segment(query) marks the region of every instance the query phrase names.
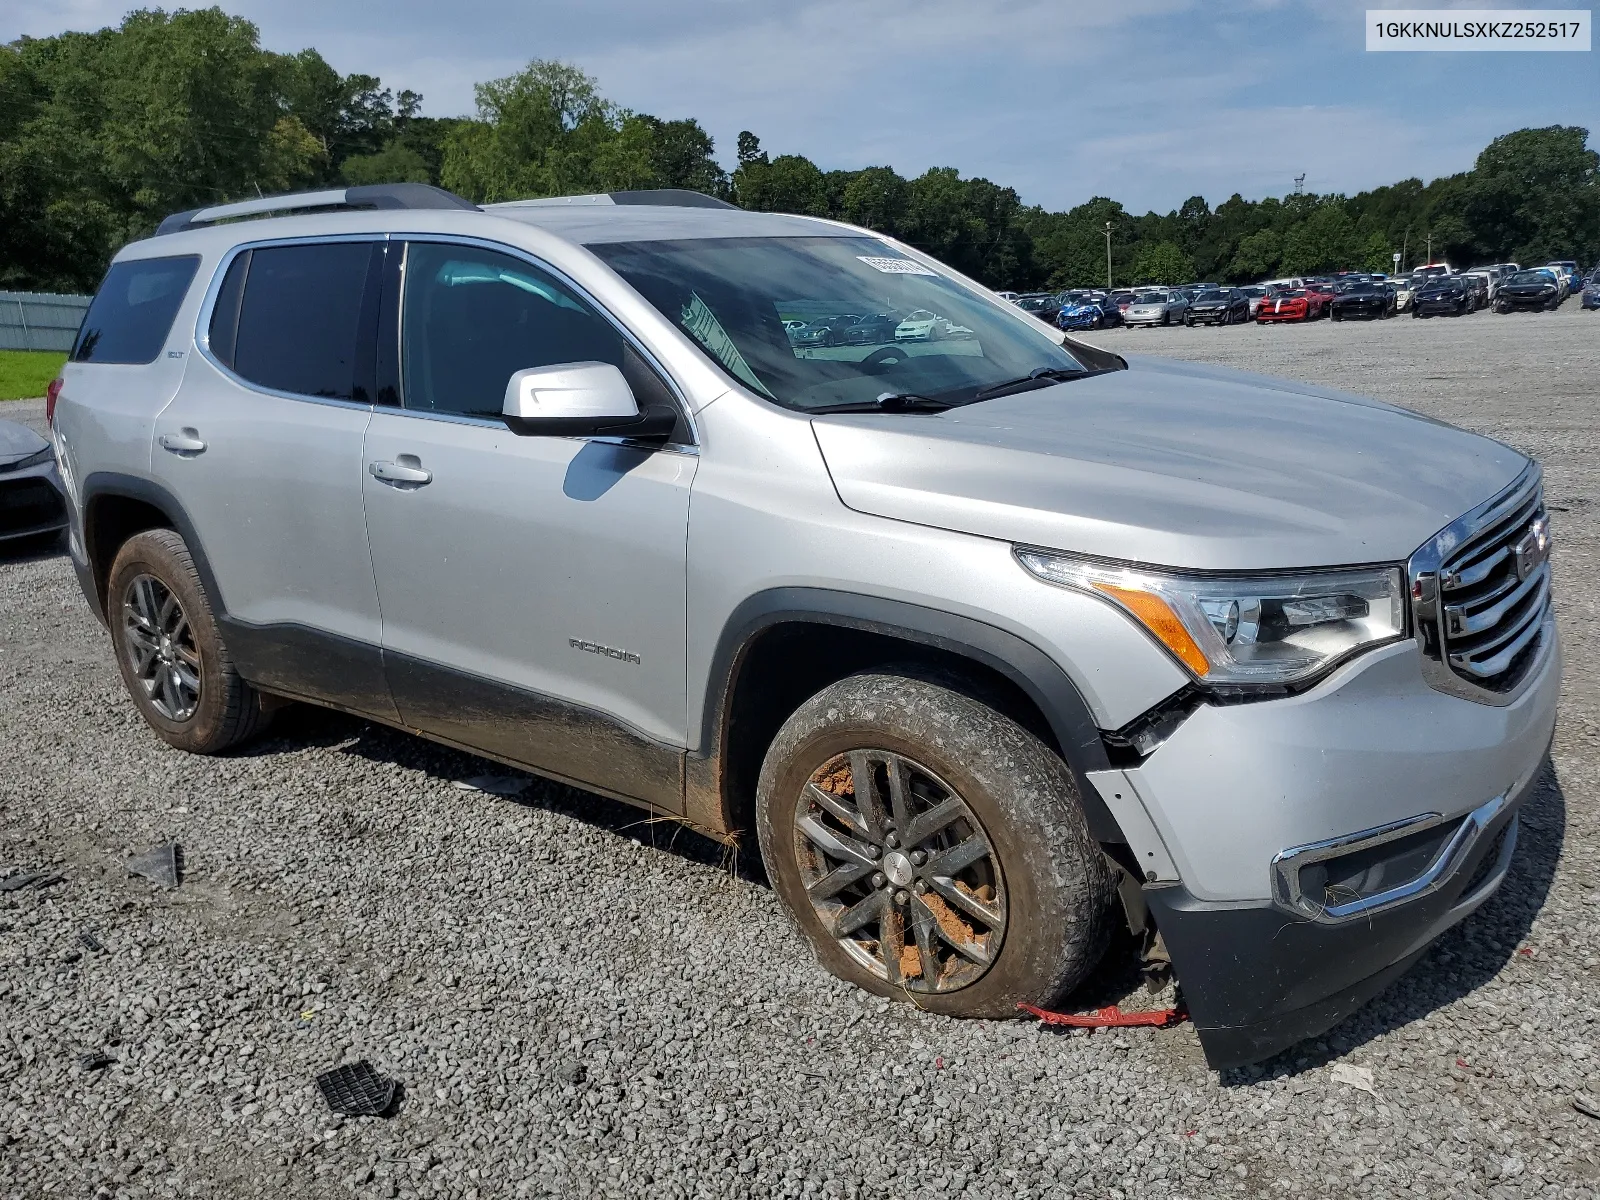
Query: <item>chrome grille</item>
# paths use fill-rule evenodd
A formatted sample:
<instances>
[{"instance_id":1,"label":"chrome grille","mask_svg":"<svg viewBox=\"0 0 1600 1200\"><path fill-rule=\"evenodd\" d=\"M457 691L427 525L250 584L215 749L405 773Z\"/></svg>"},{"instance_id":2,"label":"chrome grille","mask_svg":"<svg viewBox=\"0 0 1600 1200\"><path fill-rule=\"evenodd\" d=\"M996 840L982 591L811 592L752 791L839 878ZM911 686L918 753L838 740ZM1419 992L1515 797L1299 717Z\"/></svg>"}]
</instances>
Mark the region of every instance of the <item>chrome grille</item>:
<instances>
[{"instance_id":1,"label":"chrome grille","mask_svg":"<svg viewBox=\"0 0 1600 1200\"><path fill-rule=\"evenodd\" d=\"M1538 468L1531 465L1510 489L1447 527L1414 555L1409 566L1413 607L1428 680L1437 689L1488 703L1509 704L1539 658L1550 623L1549 535Z\"/></svg>"}]
</instances>

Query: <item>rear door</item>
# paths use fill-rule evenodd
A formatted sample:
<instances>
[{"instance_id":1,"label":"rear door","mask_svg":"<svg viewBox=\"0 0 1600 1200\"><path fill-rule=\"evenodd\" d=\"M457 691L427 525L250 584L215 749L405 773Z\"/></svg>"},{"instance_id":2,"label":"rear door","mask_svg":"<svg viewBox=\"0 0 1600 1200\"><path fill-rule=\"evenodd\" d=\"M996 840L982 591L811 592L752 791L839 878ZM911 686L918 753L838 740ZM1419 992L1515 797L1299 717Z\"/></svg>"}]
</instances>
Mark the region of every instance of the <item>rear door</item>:
<instances>
[{"instance_id":1,"label":"rear door","mask_svg":"<svg viewBox=\"0 0 1600 1200\"><path fill-rule=\"evenodd\" d=\"M209 566L227 642L242 674L263 686L392 719L396 718L383 676L378 605L362 511L362 440L372 413L373 351L386 242L369 238L268 243L239 250L223 266L202 316L202 337L181 389L157 420L151 473L179 500Z\"/></svg>"},{"instance_id":2,"label":"rear door","mask_svg":"<svg viewBox=\"0 0 1600 1200\"><path fill-rule=\"evenodd\" d=\"M517 436L499 416L507 383L515 370L578 361L608 362L621 368L639 403L680 406L664 378L615 324L571 284L522 256L478 245L417 241L406 246L393 355L386 323L379 364L392 360L395 407L379 404L366 437L363 481L374 568L382 607L384 657L392 693L407 726L669 812L681 809L681 760L686 742L686 551L690 490L698 460L684 418L675 445L647 447L600 439ZM389 399L390 375L380 366L381 399Z\"/></svg>"}]
</instances>

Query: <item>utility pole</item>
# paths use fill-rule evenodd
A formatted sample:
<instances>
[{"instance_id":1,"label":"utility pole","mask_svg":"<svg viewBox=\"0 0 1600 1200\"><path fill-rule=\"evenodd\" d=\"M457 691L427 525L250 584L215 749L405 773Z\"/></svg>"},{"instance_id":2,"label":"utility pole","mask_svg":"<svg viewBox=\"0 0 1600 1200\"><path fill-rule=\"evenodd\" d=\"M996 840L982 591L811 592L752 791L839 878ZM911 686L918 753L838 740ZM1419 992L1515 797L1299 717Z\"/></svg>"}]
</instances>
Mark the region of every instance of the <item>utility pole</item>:
<instances>
[{"instance_id":1,"label":"utility pole","mask_svg":"<svg viewBox=\"0 0 1600 1200\"><path fill-rule=\"evenodd\" d=\"M1433 262L1431 251L1431 229L1427 236L1427 252L1425 261L1425 265Z\"/></svg>"},{"instance_id":2,"label":"utility pole","mask_svg":"<svg viewBox=\"0 0 1600 1200\"><path fill-rule=\"evenodd\" d=\"M1409 227L1408 225L1403 234L1403 243L1400 264L1400 269L1404 270L1407 259L1406 255L1408 247Z\"/></svg>"},{"instance_id":3,"label":"utility pole","mask_svg":"<svg viewBox=\"0 0 1600 1200\"><path fill-rule=\"evenodd\" d=\"M1112 227L1112 222L1108 220L1105 224L1104 233L1106 244L1107 286L1108 292L1112 287L1111 233Z\"/></svg>"}]
</instances>

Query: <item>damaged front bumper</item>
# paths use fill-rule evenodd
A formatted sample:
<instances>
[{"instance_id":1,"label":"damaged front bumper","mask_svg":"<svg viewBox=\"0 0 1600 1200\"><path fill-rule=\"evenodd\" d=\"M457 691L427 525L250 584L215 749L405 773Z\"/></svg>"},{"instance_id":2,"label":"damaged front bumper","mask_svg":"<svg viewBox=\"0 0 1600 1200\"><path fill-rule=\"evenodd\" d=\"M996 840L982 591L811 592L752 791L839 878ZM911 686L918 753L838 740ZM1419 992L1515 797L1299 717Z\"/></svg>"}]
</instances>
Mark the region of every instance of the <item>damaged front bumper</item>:
<instances>
[{"instance_id":1,"label":"damaged front bumper","mask_svg":"<svg viewBox=\"0 0 1600 1200\"><path fill-rule=\"evenodd\" d=\"M1561 672L1554 624L1518 698L1504 706L1475 703L1428 687L1415 642L1399 643L1350 662L1305 694L1247 704L1203 705L1188 711L1136 765L1086 774L1115 817L1142 876L1142 896L1164 941L1210 1064L1217 1069L1259 1061L1332 1027L1408 968L1433 940L1484 903L1504 880L1516 845L1518 811L1537 784L1553 733Z\"/></svg>"}]
</instances>

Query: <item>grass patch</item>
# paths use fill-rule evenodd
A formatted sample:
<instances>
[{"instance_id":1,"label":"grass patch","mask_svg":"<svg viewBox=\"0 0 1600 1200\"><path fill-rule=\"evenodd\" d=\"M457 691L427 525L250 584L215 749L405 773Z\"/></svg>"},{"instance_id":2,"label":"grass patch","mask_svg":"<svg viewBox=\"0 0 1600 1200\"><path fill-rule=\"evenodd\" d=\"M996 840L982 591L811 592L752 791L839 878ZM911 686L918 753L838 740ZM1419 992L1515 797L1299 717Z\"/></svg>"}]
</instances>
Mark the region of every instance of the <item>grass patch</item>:
<instances>
[{"instance_id":1,"label":"grass patch","mask_svg":"<svg viewBox=\"0 0 1600 1200\"><path fill-rule=\"evenodd\" d=\"M58 352L0 350L0 401L22 399L42 398L50 381L54 379L66 360L66 354Z\"/></svg>"}]
</instances>

